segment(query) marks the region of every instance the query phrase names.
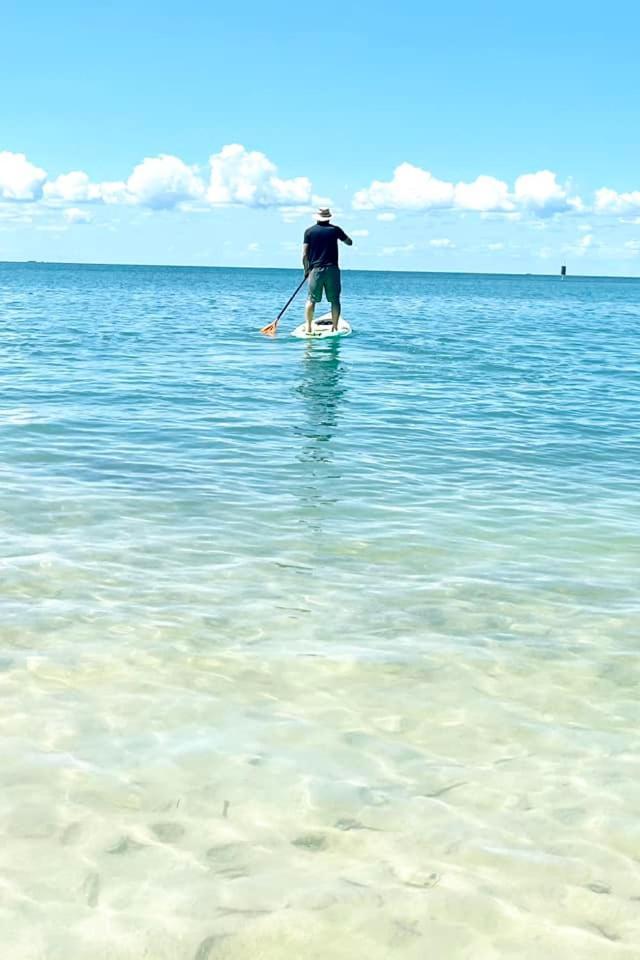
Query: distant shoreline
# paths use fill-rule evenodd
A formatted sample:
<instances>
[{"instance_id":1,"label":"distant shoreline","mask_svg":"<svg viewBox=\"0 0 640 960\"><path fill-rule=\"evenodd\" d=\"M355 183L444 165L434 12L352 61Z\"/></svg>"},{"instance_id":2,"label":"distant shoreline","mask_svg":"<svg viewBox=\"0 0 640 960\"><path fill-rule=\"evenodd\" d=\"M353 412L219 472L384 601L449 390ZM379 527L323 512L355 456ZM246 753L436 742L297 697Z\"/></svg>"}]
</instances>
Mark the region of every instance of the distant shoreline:
<instances>
[{"instance_id":1,"label":"distant shoreline","mask_svg":"<svg viewBox=\"0 0 640 960\"><path fill-rule=\"evenodd\" d=\"M299 272L299 267L266 267L262 266L183 264L156 264L56 261L18 260L0 260L0 266L33 266L106 268L111 267L143 269L210 270L226 270ZM394 269L379 270L364 268L354 268L342 267L344 273L383 273L461 277L500 277L518 279L555 279L562 280L560 273L525 273L466 271L406 270ZM609 280L640 281L640 276L620 275L602 275L576 274L569 273L563 282L574 280Z\"/></svg>"}]
</instances>

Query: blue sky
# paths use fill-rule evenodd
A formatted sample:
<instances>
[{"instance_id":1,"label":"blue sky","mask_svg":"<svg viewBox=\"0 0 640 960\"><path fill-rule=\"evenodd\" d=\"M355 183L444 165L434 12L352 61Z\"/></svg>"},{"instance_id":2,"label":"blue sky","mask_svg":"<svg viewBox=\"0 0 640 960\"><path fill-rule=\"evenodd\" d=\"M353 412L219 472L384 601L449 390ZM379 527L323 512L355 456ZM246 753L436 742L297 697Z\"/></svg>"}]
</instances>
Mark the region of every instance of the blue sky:
<instances>
[{"instance_id":1,"label":"blue sky","mask_svg":"<svg viewBox=\"0 0 640 960\"><path fill-rule=\"evenodd\" d=\"M25 4L7 0L3 5L3 52L0 68L0 259L297 266L301 234L318 199L331 200L338 220L357 241L342 262L351 268L555 272L564 260L573 273L640 274L640 83L637 64L638 6L634 4L459 2L453 5L324 2L319 8L282 2L222 6L197 2L115 2L101 6L75 2Z\"/></svg>"}]
</instances>

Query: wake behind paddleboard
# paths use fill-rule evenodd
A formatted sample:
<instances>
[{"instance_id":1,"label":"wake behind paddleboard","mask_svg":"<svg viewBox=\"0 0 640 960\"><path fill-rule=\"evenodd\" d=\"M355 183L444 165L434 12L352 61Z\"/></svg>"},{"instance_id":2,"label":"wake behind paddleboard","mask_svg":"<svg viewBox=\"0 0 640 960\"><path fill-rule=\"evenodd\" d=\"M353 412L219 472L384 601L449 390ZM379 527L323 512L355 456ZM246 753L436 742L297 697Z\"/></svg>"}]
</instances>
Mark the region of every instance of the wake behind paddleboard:
<instances>
[{"instance_id":1,"label":"wake behind paddleboard","mask_svg":"<svg viewBox=\"0 0 640 960\"><path fill-rule=\"evenodd\" d=\"M302 339L315 339L345 336L351 334L352 330L350 324L341 316L338 322L338 328L334 331L332 327L331 313L328 313L323 316L315 319L312 326L312 332L308 334L306 322L302 323L292 331L292 336Z\"/></svg>"}]
</instances>

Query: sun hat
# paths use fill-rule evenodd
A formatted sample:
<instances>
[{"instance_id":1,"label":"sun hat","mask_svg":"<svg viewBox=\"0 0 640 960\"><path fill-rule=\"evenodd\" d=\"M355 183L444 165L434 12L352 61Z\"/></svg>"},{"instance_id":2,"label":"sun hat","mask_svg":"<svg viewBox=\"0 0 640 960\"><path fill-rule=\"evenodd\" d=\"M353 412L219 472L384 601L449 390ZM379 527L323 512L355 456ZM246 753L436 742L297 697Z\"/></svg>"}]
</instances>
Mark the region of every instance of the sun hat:
<instances>
[{"instance_id":1,"label":"sun hat","mask_svg":"<svg viewBox=\"0 0 640 960\"><path fill-rule=\"evenodd\" d=\"M332 216L331 210L327 207L328 208L319 208L316 213L316 220L319 222L327 222L331 220Z\"/></svg>"}]
</instances>

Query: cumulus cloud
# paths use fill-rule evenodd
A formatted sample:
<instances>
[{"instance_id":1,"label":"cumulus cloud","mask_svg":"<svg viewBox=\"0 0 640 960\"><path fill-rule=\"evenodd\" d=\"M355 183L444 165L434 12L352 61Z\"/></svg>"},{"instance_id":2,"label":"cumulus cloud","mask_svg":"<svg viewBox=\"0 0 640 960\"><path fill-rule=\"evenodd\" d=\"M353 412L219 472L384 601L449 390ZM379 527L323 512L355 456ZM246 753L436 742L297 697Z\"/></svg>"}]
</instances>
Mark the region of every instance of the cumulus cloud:
<instances>
[{"instance_id":1,"label":"cumulus cloud","mask_svg":"<svg viewBox=\"0 0 640 960\"><path fill-rule=\"evenodd\" d=\"M70 224L83 224L90 223L92 219L91 215L85 210L78 208L69 208L64 211L65 220Z\"/></svg>"},{"instance_id":2,"label":"cumulus cloud","mask_svg":"<svg viewBox=\"0 0 640 960\"><path fill-rule=\"evenodd\" d=\"M162 155L152 158L146 158L134 168L126 183L126 190L136 203L155 209L167 209L190 200L198 200L204 196L205 188L194 167L190 167L177 157L169 155Z\"/></svg>"},{"instance_id":3,"label":"cumulus cloud","mask_svg":"<svg viewBox=\"0 0 640 960\"><path fill-rule=\"evenodd\" d=\"M190 166L177 156L165 154L146 158L134 167L127 179L94 183L85 171L73 170L48 181L46 172L29 162L24 154L0 152L0 200L16 200L35 201L42 198L53 205L95 203L140 205L155 210L176 208L205 210L210 205L230 204L257 207L277 206L293 215L311 211L313 203L321 200L312 194L310 181L307 177L281 178L273 162L262 153L248 150L240 144L229 144L210 157L210 177L206 184L196 166Z\"/></svg>"},{"instance_id":4,"label":"cumulus cloud","mask_svg":"<svg viewBox=\"0 0 640 960\"><path fill-rule=\"evenodd\" d=\"M455 245L451 239L447 238L434 238L429 241L430 246L437 248L453 248Z\"/></svg>"},{"instance_id":5,"label":"cumulus cloud","mask_svg":"<svg viewBox=\"0 0 640 960\"><path fill-rule=\"evenodd\" d=\"M473 211L486 212L504 211L508 212L514 210L514 205L509 196L509 191L507 183L490 176L481 175L471 183L460 182L454 188L454 205L460 209Z\"/></svg>"},{"instance_id":6,"label":"cumulus cloud","mask_svg":"<svg viewBox=\"0 0 640 960\"><path fill-rule=\"evenodd\" d=\"M291 179L283 179L277 175L277 167L260 151L249 151L241 144L231 144L223 147L220 152L210 157L210 182L206 197L212 205L231 204L239 204L256 207L305 205L311 202L311 183L307 177L298 177Z\"/></svg>"},{"instance_id":7,"label":"cumulus cloud","mask_svg":"<svg viewBox=\"0 0 640 960\"><path fill-rule=\"evenodd\" d=\"M410 163L402 163L395 169L392 180L387 182L375 180L368 188L358 191L353 198L353 207L361 210L388 207L419 210L450 207L453 203L454 189L452 184L438 179L429 172Z\"/></svg>"},{"instance_id":8,"label":"cumulus cloud","mask_svg":"<svg viewBox=\"0 0 640 960\"><path fill-rule=\"evenodd\" d=\"M570 196L568 189L559 184L555 174L547 170L522 175L516 179L512 192L507 183L492 176L480 175L474 181L454 183L436 178L432 173L409 163L404 163L395 168L391 181L374 180L369 187L356 192L352 201L355 209L366 210L385 208L413 210L452 209L464 211L475 211L484 214L502 214L509 217L518 216L521 210L543 217L570 210L579 210L583 208L582 202L578 197Z\"/></svg>"},{"instance_id":9,"label":"cumulus cloud","mask_svg":"<svg viewBox=\"0 0 640 960\"><path fill-rule=\"evenodd\" d=\"M595 211L602 213L619 213L640 212L640 191L634 191L621 193L609 188L601 188L595 192Z\"/></svg>"},{"instance_id":10,"label":"cumulus cloud","mask_svg":"<svg viewBox=\"0 0 640 960\"><path fill-rule=\"evenodd\" d=\"M548 216L574 209L582 209L582 203L579 198L569 196L567 189L559 184L555 174L547 169L534 173L521 175L516 179L514 187L514 197L517 204L528 211L541 216Z\"/></svg>"},{"instance_id":11,"label":"cumulus cloud","mask_svg":"<svg viewBox=\"0 0 640 960\"><path fill-rule=\"evenodd\" d=\"M42 188L47 176L45 171L31 163L24 154L7 151L0 151L0 199L14 201L31 201L38 200L42 194Z\"/></svg>"},{"instance_id":12,"label":"cumulus cloud","mask_svg":"<svg viewBox=\"0 0 640 960\"><path fill-rule=\"evenodd\" d=\"M85 202L102 199L100 185L91 183L88 175L81 171L73 171L66 174L62 174L55 179L46 183L43 188L44 198L51 200L60 200L66 202Z\"/></svg>"},{"instance_id":13,"label":"cumulus cloud","mask_svg":"<svg viewBox=\"0 0 640 960\"><path fill-rule=\"evenodd\" d=\"M70 203L103 202L107 204L136 204L155 209L168 209L186 201L202 199L206 188L194 169L178 158L167 154L151 158L146 158L135 167L126 181L108 181L93 184L86 172L76 171L61 175L44 185L44 195L47 200Z\"/></svg>"}]
</instances>

